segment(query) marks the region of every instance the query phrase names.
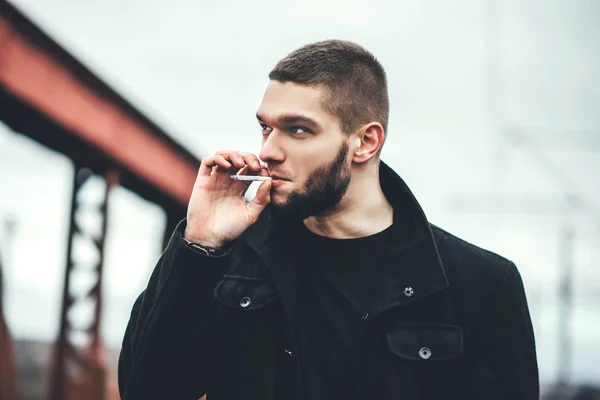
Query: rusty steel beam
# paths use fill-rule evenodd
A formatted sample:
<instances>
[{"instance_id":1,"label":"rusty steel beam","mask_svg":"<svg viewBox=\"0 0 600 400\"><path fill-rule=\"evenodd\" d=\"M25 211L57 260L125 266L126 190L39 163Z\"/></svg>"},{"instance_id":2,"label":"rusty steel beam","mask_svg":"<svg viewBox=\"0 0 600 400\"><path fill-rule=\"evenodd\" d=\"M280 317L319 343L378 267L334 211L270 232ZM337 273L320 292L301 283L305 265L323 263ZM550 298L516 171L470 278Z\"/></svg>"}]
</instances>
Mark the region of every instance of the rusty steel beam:
<instances>
[{"instance_id":1,"label":"rusty steel beam","mask_svg":"<svg viewBox=\"0 0 600 400\"><path fill-rule=\"evenodd\" d=\"M166 212L167 222L165 244L176 224L183 217L200 161L124 99L31 22L15 7L4 0L0 0L0 120L15 132L26 135L49 148L64 154L74 162L75 170L71 215L59 332L52 359L49 398L53 400L67 400L76 399L105 400L107 395L104 351L99 330L102 305L102 260L104 237L106 232L107 202L111 188L118 184L160 206ZM98 235L94 235L78 218L89 208L80 202L78 195L91 175L104 177L106 185L104 198L95 212L102 222ZM82 241L95 248L98 258L90 264L78 259L76 250ZM82 290L79 279L87 276L88 286Z\"/></svg>"},{"instance_id":2,"label":"rusty steel beam","mask_svg":"<svg viewBox=\"0 0 600 400\"><path fill-rule=\"evenodd\" d=\"M168 195L181 206L187 204L200 161L172 139L64 50L6 1L0 0L0 89L42 114L72 137L72 141L81 141L88 145L98 157L104 157L107 162L118 167L128 174L141 178L159 192ZM22 129L24 116L8 113L0 116L9 126L15 126L17 130L55 148L72 158L79 157L68 144L57 146L52 136L30 129Z\"/></svg>"},{"instance_id":3,"label":"rusty steel beam","mask_svg":"<svg viewBox=\"0 0 600 400\"><path fill-rule=\"evenodd\" d=\"M2 255L0 252L0 400L16 400L20 398L19 394L18 381L14 351L14 348L10 333L5 320L3 310L3 275Z\"/></svg>"},{"instance_id":4,"label":"rusty steel beam","mask_svg":"<svg viewBox=\"0 0 600 400\"><path fill-rule=\"evenodd\" d=\"M89 203L81 194L94 175L90 169L79 166L75 168L72 195L66 269L63 290L63 300L58 340L55 347L52 369L52 375L49 400L73 400L84 398L91 400L105 400L106 372L103 347L100 332L100 324L102 304L102 277L104 244L107 227L109 198L111 191L118 183L118 171L109 168L104 175L104 193L99 203ZM90 221L100 221L100 226L95 229L89 226ZM81 258L87 248L88 253L91 251L92 260ZM81 285L81 279L87 280L87 285ZM83 314L85 321L77 321L76 317L81 318ZM73 281L79 279L79 286Z\"/></svg>"},{"instance_id":5,"label":"rusty steel beam","mask_svg":"<svg viewBox=\"0 0 600 400\"><path fill-rule=\"evenodd\" d=\"M14 352L14 347L2 312L0 309L0 399L15 400L20 398L19 394L18 381Z\"/></svg>"}]
</instances>

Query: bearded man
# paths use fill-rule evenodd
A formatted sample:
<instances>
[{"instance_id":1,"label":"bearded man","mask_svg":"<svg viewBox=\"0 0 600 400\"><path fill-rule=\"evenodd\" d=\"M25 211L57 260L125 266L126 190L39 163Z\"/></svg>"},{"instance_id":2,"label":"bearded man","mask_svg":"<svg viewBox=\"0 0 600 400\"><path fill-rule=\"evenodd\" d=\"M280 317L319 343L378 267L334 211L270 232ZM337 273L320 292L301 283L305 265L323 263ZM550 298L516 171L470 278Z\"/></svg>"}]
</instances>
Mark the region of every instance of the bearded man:
<instances>
[{"instance_id":1,"label":"bearded man","mask_svg":"<svg viewBox=\"0 0 600 400\"><path fill-rule=\"evenodd\" d=\"M195 400L206 394L209 400L291 400L375 399L379 400L490 399L533 400L539 397L538 369L532 325L521 277L513 262L468 243L429 223L405 182L379 158L387 132L389 108L386 72L373 55L356 43L333 40L306 45L281 60L269 74L270 81L256 116L262 133L262 145L259 155L236 151L225 151L203 158L188 206L187 218L178 225L147 286L134 305L124 339L119 366L121 400L176 399ZM252 201L244 199L249 183L238 177L265 176Z\"/></svg>"}]
</instances>

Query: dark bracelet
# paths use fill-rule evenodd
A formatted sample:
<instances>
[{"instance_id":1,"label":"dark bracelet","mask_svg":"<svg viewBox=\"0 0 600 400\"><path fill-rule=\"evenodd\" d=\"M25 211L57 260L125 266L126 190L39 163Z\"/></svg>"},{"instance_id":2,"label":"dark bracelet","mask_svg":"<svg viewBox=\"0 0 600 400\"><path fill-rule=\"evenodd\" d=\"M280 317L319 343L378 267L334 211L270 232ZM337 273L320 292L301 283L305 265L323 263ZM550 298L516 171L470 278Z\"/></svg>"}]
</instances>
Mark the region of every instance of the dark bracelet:
<instances>
[{"instance_id":1,"label":"dark bracelet","mask_svg":"<svg viewBox=\"0 0 600 400\"><path fill-rule=\"evenodd\" d=\"M217 248L208 246L205 246L195 242L190 242L184 239L184 240L189 248L200 251L207 256L216 257L224 255L229 250L229 246L221 247Z\"/></svg>"}]
</instances>

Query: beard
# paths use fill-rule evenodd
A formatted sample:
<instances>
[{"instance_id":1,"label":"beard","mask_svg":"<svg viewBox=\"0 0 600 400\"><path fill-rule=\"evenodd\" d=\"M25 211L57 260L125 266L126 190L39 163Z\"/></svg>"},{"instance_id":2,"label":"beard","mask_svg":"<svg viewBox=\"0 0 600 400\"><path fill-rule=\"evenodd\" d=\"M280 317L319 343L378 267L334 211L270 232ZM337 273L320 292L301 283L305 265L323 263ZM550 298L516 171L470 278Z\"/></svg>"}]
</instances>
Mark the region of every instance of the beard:
<instances>
[{"instance_id":1,"label":"beard","mask_svg":"<svg viewBox=\"0 0 600 400\"><path fill-rule=\"evenodd\" d=\"M307 180L303 191L295 191L290 194L285 202L279 204L271 203L270 207L272 215L279 220L285 220L289 221L298 220L303 220L309 217L321 214L333 208L341 201L349 186L351 179L351 172L346 163L346 159L349 149L348 143L344 143L333 160L329 163L319 168L310 174Z\"/></svg>"}]
</instances>

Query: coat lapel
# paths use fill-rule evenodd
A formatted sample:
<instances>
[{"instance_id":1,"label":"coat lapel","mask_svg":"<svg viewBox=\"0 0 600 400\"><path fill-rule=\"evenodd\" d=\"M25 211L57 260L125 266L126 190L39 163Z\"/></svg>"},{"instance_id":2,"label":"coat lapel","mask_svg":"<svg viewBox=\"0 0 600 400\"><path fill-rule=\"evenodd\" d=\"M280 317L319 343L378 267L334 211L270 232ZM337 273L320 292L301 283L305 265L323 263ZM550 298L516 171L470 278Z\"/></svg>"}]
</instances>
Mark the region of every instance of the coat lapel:
<instances>
[{"instance_id":1,"label":"coat lapel","mask_svg":"<svg viewBox=\"0 0 600 400\"><path fill-rule=\"evenodd\" d=\"M380 169L380 180L383 191L393 207L394 213L393 239L390 245L388 258L385 267L385 296L381 296L378 302L379 307L383 308L389 305L401 305L417 301L448 287L448 281L432 234L430 225L422 209L406 184L392 169L382 162Z\"/></svg>"}]
</instances>

